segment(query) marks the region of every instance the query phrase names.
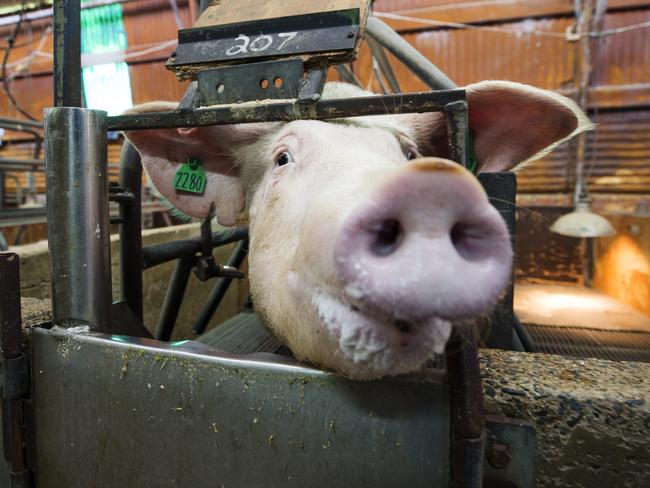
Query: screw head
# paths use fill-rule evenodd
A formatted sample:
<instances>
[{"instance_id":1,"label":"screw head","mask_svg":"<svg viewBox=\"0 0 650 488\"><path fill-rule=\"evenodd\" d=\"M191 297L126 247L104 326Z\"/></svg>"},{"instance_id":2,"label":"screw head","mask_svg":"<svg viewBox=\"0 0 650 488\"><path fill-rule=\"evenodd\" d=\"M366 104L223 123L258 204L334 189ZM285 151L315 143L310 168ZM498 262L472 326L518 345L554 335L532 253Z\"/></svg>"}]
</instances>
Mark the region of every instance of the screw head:
<instances>
[{"instance_id":1,"label":"screw head","mask_svg":"<svg viewBox=\"0 0 650 488\"><path fill-rule=\"evenodd\" d=\"M508 466L512 459L512 456L509 450L507 445L499 443L492 443L490 447L488 452L487 459L490 465L497 469L504 469Z\"/></svg>"}]
</instances>

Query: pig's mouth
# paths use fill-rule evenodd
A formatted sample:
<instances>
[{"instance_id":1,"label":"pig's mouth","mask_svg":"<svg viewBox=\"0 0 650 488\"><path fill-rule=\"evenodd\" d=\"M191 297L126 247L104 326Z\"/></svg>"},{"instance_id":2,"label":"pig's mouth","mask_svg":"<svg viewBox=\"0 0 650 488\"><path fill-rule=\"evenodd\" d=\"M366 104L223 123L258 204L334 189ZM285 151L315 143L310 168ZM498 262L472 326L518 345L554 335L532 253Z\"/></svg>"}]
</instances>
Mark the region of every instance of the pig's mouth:
<instances>
[{"instance_id":1,"label":"pig's mouth","mask_svg":"<svg viewBox=\"0 0 650 488\"><path fill-rule=\"evenodd\" d=\"M321 293L314 295L312 301L327 332L337 342L339 354L354 368L346 373L350 376L357 376L367 378L401 374L415 371L421 368L433 355L442 353L451 331L451 324L446 320L436 317L414 320L407 320L385 316L371 316L353 305L327 294Z\"/></svg>"}]
</instances>

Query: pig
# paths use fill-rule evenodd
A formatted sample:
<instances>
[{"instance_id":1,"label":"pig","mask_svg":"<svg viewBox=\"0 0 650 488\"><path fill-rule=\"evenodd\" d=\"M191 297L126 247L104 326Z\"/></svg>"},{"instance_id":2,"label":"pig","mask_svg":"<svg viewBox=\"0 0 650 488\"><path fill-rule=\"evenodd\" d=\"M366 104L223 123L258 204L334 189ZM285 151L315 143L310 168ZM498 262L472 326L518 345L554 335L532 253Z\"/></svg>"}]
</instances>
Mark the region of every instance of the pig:
<instances>
[{"instance_id":1,"label":"pig","mask_svg":"<svg viewBox=\"0 0 650 488\"><path fill-rule=\"evenodd\" d=\"M454 324L464 324L491 311L510 279L512 252L507 228L473 174L449 158L445 118L442 112L361 117L327 121L297 120L286 123L257 123L196 128L130 131L126 135L141 155L144 167L160 193L184 214L203 219L214 207L219 224L231 227L245 210L250 224L249 281L255 308L271 331L289 347L297 358L352 379L366 380L418 371L435 354L442 352ZM537 159L562 142L591 127L590 122L573 101L548 91L506 81L486 81L466 86L470 127L474 135L479 172L511 171ZM200 159L208 178L202 195L174 191L172 179L181 164L191 157ZM323 96L333 98L372 95L350 84L329 83ZM173 102L152 102L134 107L130 114L175 110Z\"/></svg>"}]
</instances>

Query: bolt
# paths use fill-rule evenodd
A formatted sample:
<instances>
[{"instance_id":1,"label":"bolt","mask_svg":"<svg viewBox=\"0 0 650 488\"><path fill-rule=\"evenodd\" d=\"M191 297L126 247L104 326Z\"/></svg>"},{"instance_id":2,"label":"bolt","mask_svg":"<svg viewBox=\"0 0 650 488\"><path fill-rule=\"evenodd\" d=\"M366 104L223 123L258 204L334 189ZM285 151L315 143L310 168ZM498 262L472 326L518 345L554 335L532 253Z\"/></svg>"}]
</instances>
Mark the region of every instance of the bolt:
<instances>
[{"instance_id":1,"label":"bolt","mask_svg":"<svg viewBox=\"0 0 650 488\"><path fill-rule=\"evenodd\" d=\"M347 38L351 38L354 37L354 32L350 31L351 32L348 32L346 36Z\"/></svg>"},{"instance_id":2,"label":"bolt","mask_svg":"<svg viewBox=\"0 0 650 488\"><path fill-rule=\"evenodd\" d=\"M172 51L170 55L170 57L176 57L176 51Z\"/></svg>"},{"instance_id":3,"label":"bolt","mask_svg":"<svg viewBox=\"0 0 650 488\"><path fill-rule=\"evenodd\" d=\"M504 469L508 466L511 461L512 457L507 445L499 443L492 443L490 447L488 452L487 459L490 465L497 469Z\"/></svg>"}]
</instances>

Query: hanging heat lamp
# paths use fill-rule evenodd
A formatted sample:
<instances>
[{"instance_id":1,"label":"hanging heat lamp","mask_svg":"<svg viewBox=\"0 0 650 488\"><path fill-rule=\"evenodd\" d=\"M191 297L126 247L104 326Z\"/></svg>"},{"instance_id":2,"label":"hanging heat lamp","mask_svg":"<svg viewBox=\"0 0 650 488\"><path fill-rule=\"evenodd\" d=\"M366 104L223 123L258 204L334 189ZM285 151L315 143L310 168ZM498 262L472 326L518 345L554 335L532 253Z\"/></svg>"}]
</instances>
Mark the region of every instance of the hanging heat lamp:
<instances>
[{"instance_id":1,"label":"hanging heat lamp","mask_svg":"<svg viewBox=\"0 0 650 488\"><path fill-rule=\"evenodd\" d=\"M588 186L584 173L584 168L586 156L586 135L583 131L577 138L575 149L575 176L574 207L573 211L558 218L550 227L551 231L566 236L582 238L591 238L609 236L616 234L616 230L606 218L591 211ZM583 109L587 108L588 89L590 85L592 68L591 61L593 54L591 48L591 39L588 33L595 27L600 30L605 12L607 3L601 0L595 4L595 12L593 2L586 2L583 11L579 11L576 3L576 14L577 22L574 30L580 33L575 39L579 42L578 91L577 103Z\"/></svg>"}]
</instances>

